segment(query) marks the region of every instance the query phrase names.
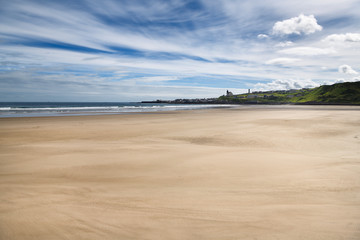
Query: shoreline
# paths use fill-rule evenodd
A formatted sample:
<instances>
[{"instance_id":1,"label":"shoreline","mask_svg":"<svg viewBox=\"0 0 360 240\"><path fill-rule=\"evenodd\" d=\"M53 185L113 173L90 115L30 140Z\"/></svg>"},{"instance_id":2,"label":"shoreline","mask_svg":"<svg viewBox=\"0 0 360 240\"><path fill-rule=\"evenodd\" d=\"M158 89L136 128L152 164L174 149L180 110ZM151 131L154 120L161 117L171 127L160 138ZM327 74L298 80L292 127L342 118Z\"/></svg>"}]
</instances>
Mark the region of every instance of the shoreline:
<instances>
[{"instance_id":1,"label":"shoreline","mask_svg":"<svg viewBox=\"0 0 360 240\"><path fill-rule=\"evenodd\" d=\"M305 109L305 107L311 107L308 109L316 109L321 110L323 106L325 111L328 108L334 107L336 109L340 110L342 109L351 110L351 109L360 111L360 105L352 104L354 105L348 104L229 104L226 106L219 104L219 107L213 106L213 107L194 109L188 109L166 110L152 111L130 112L72 112L74 113L68 112L40 113L26 114L22 114L0 115L0 119L26 118L42 118L80 116L97 116L130 115L155 114L168 114L174 112L184 112L199 111L229 109L239 110L252 109L256 110L259 109L295 109ZM178 104L181 105L192 105L190 104Z\"/></svg>"},{"instance_id":2,"label":"shoreline","mask_svg":"<svg viewBox=\"0 0 360 240\"><path fill-rule=\"evenodd\" d=\"M168 104L189 105L197 105L201 104L208 105L206 104L213 105L219 105L223 104L236 105L285 105L315 105L324 106L329 105L350 106L360 106L360 104L343 103L339 103L317 102L308 102L302 103L280 102L264 102L250 101L242 103L233 102L225 101L213 101L208 102L204 101L198 101L195 99L181 99L187 101L183 102L178 102L175 100L166 100L146 101L142 101L139 103L155 103Z\"/></svg>"},{"instance_id":3,"label":"shoreline","mask_svg":"<svg viewBox=\"0 0 360 240\"><path fill-rule=\"evenodd\" d=\"M190 105L168 104L158 104L130 103L123 102L119 103L107 102L95 103L87 102L89 103L81 102L67 102L69 103L57 102L47 103L41 102L35 103L37 102L30 103L22 102L14 103L2 103L0 109L0 118L13 117L38 117L51 116L74 115L100 115L121 114L125 114L157 112L185 110L190 110L214 108L225 108L234 107L231 105L226 105L194 104Z\"/></svg>"}]
</instances>

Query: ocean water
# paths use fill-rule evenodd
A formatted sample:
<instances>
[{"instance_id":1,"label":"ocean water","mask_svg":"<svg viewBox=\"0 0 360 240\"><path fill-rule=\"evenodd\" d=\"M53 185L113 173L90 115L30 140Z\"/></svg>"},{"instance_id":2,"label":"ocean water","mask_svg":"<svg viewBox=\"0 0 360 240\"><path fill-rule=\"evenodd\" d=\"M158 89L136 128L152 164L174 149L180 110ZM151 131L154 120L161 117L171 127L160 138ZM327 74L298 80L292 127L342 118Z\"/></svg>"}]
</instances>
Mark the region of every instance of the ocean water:
<instances>
[{"instance_id":1,"label":"ocean water","mask_svg":"<svg viewBox=\"0 0 360 240\"><path fill-rule=\"evenodd\" d=\"M149 103L123 102L0 102L0 118L9 117L29 117L52 116L79 115L93 115L116 114L137 113L141 113L165 111L188 110L212 108L227 108L232 106L230 105L195 104L171 104Z\"/></svg>"}]
</instances>

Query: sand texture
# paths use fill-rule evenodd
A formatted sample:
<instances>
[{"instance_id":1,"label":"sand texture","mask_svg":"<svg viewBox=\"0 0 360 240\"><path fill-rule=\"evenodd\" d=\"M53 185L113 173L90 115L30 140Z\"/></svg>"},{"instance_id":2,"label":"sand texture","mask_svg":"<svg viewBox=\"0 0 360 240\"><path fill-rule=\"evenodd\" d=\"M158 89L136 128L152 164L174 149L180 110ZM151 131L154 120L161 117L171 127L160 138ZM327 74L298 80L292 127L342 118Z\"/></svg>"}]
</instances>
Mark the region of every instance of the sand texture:
<instances>
[{"instance_id":1,"label":"sand texture","mask_svg":"<svg viewBox=\"0 0 360 240\"><path fill-rule=\"evenodd\" d=\"M223 240L230 239L333 240L360 240L360 107L330 106L286 106L250 107L236 109L206 110L151 114L0 119L0 239L8 240L19 239L74 239L78 240L107 239L190 239Z\"/></svg>"}]
</instances>

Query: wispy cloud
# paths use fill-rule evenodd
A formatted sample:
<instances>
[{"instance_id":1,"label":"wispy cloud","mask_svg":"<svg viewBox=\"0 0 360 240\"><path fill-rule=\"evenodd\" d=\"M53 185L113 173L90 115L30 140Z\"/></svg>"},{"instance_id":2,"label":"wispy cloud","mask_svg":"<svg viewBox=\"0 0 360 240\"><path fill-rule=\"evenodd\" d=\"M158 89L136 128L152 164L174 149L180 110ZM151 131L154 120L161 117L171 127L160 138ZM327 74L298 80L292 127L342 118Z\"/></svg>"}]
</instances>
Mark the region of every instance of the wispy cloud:
<instances>
[{"instance_id":1,"label":"wispy cloud","mask_svg":"<svg viewBox=\"0 0 360 240\"><path fill-rule=\"evenodd\" d=\"M277 58L269 60L265 63L270 65L272 64L279 65L285 65L293 63L299 61L299 59L295 58Z\"/></svg>"},{"instance_id":2,"label":"wispy cloud","mask_svg":"<svg viewBox=\"0 0 360 240\"><path fill-rule=\"evenodd\" d=\"M332 48L324 48L306 47L293 47L295 48L290 48L278 51L280 53L292 55L303 56L312 56L323 55L327 55L335 53L337 51Z\"/></svg>"}]
</instances>

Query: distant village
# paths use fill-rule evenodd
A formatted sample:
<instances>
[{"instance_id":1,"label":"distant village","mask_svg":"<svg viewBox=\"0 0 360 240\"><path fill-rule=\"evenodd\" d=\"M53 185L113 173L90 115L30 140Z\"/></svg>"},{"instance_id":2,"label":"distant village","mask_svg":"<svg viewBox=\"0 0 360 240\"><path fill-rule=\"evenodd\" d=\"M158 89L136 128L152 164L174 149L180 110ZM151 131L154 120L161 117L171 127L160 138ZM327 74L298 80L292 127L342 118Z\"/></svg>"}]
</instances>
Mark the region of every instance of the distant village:
<instances>
[{"instance_id":1,"label":"distant village","mask_svg":"<svg viewBox=\"0 0 360 240\"><path fill-rule=\"evenodd\" d=\"M306 90L308 90L308 88L304 88L299 90L298 89L284 90L262 91L257 91L251 92L251 89L248 89L248 93L243 94L235 95L231 92L227 90L226 95L223 95L227 97L232 97L236 96L238 98L246 98L250 99L259 98L271 98L276 96L273 94L287 94L286 96L289 98L295 97L299 97L303 96Z\"/></svg>"},{"instance_id":2,"label":"distant village","mask_svg":"<svg viewBox=\"0 0 360 240\"><path fill-rule=\"evenodd\" d=\"M215 104L224 103L223 101L219 101L219 99L217 98L204 98L200 99L184 99L166 100L147 101L143 101L140 103L158 103L175 104Z\"/></svg>"},{"instance_id":3,"label":"distant village","mask_svg":"<svg viewBox=\"0 0 360 240\"><path fill-rule=\"evenodd\" d=\"M304 92L308 89L294 90L296 89L288 90L265 91L257 91L251 92L251 89L248 89L248 93L234 95L231 91L227 90L225 95L218 98L184 99L166 100L146 101L142 101L142 103L156 103L179 104L221 104L232 103L227 99L231 98L242 99L269 99L276 98L275 94L286 94L286 97L290 98L303 96ZM257 103L252 101L246 103Z\"/></svg>"}]
</instances>

